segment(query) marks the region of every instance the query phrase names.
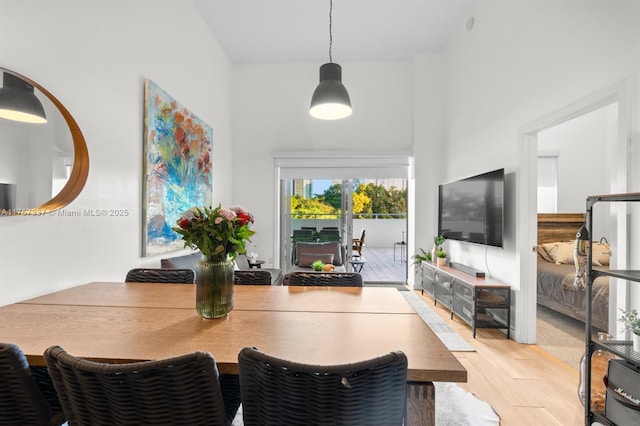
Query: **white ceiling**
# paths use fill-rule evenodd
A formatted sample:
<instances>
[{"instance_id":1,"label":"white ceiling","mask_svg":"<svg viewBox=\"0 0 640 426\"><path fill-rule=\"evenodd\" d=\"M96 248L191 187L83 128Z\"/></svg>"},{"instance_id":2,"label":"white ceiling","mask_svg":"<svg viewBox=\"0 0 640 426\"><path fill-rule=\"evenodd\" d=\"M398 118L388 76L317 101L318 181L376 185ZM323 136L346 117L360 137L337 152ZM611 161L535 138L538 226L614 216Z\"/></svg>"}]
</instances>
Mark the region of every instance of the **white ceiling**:
<instances>
[{"instance_id":1,"label":"white ceiling","mask_svg":"<svg viewBox=\"0 0 640 426\"><path fill-rule=\"evenodd\" d=\"M441 51L454 31L463 26L472 15L474 0L333 0L333 39L332 56L334 62L410 60L415 53L425 53ZM256 63L329 62L329 0L193 0L208 26L233 63Z\"/></svg>"}]
</instances>

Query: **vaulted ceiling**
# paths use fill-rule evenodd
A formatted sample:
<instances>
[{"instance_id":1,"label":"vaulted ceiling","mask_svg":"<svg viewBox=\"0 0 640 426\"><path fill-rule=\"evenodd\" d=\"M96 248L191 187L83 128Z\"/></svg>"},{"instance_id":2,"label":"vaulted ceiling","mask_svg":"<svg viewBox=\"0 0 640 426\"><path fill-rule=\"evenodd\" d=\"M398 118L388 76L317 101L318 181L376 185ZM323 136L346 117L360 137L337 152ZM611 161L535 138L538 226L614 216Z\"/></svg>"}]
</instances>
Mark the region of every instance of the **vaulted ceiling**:
<instances>
[{"instance_id":1,"label":"vaulted ceiling","mask_svg":"<svg viewBox=\"0 0 640 426\"><path fill-rule=\"evenodd\" d=\"M454 31L465 25L472 16L474 0L333 0L332 19L332 56L334 62L357 61L383 61L410 60L414 54L442 51ZM329 20L330 0L193 0L208 26L233 63L260 63L329 62Z\"/></svg>"}]
</instances>

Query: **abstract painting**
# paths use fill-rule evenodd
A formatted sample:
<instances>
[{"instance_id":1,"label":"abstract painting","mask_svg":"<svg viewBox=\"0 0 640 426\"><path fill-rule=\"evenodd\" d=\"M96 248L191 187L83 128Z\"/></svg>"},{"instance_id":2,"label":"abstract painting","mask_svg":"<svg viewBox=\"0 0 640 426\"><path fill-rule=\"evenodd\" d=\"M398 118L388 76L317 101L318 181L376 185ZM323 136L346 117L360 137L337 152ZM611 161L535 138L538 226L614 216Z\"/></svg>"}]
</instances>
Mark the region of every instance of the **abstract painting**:
<instances>
[{"instance_id":1,"label":"abstract painting","mask_svg":"<svg viewBox=\"0 0 640 426\"><path fill-rule=\"evenodd\" d=\"M212 166L212 144L213 132L212 128L151 81L145 79L144 120L144 169L143 210L144 230L142 256L151 256L181 249L184 245L180 235L172 230L181 214L193 206L211 206L213 175Z\"/></svg>"}]
</instances>

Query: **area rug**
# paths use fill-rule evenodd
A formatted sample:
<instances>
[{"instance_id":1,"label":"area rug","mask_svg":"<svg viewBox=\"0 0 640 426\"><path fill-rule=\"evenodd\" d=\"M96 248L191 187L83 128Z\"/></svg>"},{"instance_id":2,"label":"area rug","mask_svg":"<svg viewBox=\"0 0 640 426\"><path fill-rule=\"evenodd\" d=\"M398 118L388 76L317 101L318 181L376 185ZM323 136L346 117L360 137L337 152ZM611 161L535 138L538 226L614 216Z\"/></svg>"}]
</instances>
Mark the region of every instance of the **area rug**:
<instances>
[{"instance_id":1,"label":"area rug","mask_svg":"<svg viewBox=\"0 0 640 426\"><path fill-rule=\"evenodd\" d=\"M412 291L401 291L400 293L408 302L416 312L440 339L450 351L474 351L476 350L459 335L430 307L417 295Z\"/></svg>"},{"instance_id":2,"label":"area rug","mask_svg":"<svg viewBox=\"0 0 640 426\"><path fill-rule=\"evenodd\" d=\"M537 320L536 343L540 348L573 367L574 369L579 370L581 357L585 350L585 327L584 323L554 311L541 305L537 305Z\"/></svg>"}]
</instances>

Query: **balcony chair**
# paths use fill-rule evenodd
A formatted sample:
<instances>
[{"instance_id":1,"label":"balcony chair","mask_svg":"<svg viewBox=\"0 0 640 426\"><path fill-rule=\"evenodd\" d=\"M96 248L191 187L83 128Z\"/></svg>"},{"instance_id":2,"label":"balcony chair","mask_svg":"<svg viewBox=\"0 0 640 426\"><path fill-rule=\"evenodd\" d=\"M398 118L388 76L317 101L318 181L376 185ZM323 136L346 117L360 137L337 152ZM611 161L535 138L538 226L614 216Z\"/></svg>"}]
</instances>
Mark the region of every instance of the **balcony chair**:
<instances>
[{"instance_id":1,"label":"balcony chair","mask_svg":"<svg viewBox=\"0 0 640 426\"><path fill-rule=\"evenodd\" d=\"M280 359L261 352L255 348L244 348L238 355L244 424L248 426L257 425L265 426L278 425L358 425L379 426L402 425L406 413L407 359L403 352L393 352L371 359L349 364L326 366L304 364Z\"/></svg>"},{"instance_id":2,"label":"balcony chair","mask_svg":"<svg viewBox=\"0 0 640 426\"><path fill-rule=\"evenodd\" d=\"M363 229L361 233L361 235L359 239L353 239L352 242L353 243L352 248L353 252L354 251L358 253L352 255L356 257L361 257L362 253L362 249L364 245L365 239L365 230Z\"/></svg>"},{"instance_id":3,"label":"balcony chair","mask_svg":"<svg viewBox=\"0 0 640 426\"><path fill-rule=\"evenodd\" d=\"M363 287L363 283L362 274L355 272L310 272L294 271L289 274L288 281L288 286L330 286L353 287Z\"/></svg>"},{"instance_id":4,"label":"balcony chair","mask_svg":"<svg viewBox=\"0 0 640 426\"><path fill-rule=\"evenodd\" d=\"M152 361L114 364L95 362L72 356L57 345L45 350L44 357L70 425L91 425L178 424L227 426L227 422L216 362L211 354L206 352L196 352L170 358Z\"/></svg>"},{"instance_id":5,"label":"balcony chair","mask_svg":"<svg viewBox=\"0 0 640 426\"><path fill-rule=\"evenodd\" d=\"M332 241L339 241L341 240L340 236L340 232L336 229L324 229L324 228L320 231L319 236L319 241L321 242Z\"/></svg>"},{"instance_id":6,"label":"balcony chair","mask_svg":"<svg viewBox=\"0 0 640 426\"><path fill-rule=\"evenodd\" d=\"M9 343L0 343L0 424L15 425L61 425L65 423L66 419L59 402L53 384L45 367L36 367L30 368L25 356L21 349L17 346Z\"/></svg>"},{"instance_id":7,"label":"balcony chair","mask_svg":"<svg viewBox=\"0 0 640 426\"><path fill-rule=\"evenodd\" d=\"M153 283L180 283L193 284L195 281L195 273L193 269L182 269L160 268L135 268L128 271L124 282Z\"/></svg>"}]
</instances>

